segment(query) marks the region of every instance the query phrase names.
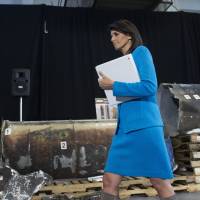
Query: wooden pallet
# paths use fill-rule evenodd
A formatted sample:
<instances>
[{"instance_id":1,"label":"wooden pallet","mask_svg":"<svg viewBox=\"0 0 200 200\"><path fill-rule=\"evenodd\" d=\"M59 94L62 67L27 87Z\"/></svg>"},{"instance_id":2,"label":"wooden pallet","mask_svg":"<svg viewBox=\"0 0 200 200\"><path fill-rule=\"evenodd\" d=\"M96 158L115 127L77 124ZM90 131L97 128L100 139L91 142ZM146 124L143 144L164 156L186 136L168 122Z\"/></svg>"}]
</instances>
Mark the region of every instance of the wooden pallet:
<instances>
[{"instance_id":1,"label":"wooden pallet","mask_svg":"<svg viewBox=\"0 0 200 200\"><path fill-rule=\"evenodd\" d=\"M64 181L66 180L60 181L55 181L54 184L41 188L39 192L33 196L32 200L36 200L41 199L42 196L49 195L66 195L70 197L77 198L94 193L94 191L100 191L102 187L102 182L97 182L93 181L91 182L85 179L76 179L78 180ZM128 177L124 177L120 185L120 195L122 198L127 197L131 195L142 194L146 196L155 196L158 194L157 193L150 183L149 179L140 177L136 178ZM176 177L170 181L173 183L175 191L184 190L189 191L193 191L195 190L200 191L200 176L188 175L184 175L186 176L174 176Z\"/></svg>"},{"instance_id":2,"label":"wooden pallet","mask_svg":"<svg viewBox=\"0 0 200 200\"><path fill-rule=\"evenodd\" d=\"M121 190L120 193L120 197L123 198L129 198L127 197L132 196L138 194L143 194L150 197L151 196L156 196L157 194L156 190L155 189L151 187L145 188L136 187L134 188L133 186L133 188L126 190ZM187 185L179 184L175 184L173 187L176 192L180 191L195 192L200 191L200 184L185 184Z\"/></svg>"},{"instance_id":3,"label":"wooden pallet","mask_svg":"<svg viewBox=\"0 0 200 200\"><path fill-rule=\"evenodd\" d=\"M156 190L152 187L144 187L143 185L137 184L139 185L130 186L129 188L125 189L121 188L119 193L121 199L126 199L131 196L140 195L151 197L153 196L157 196L157 194ZM193 183L189 184L176 184L173 186L175 191L177 192L179 191L196 192L200 191L200 184L196 184ZM70 199L82 199L80 198L92 194L96 191L92 190L91 191L79 192L74 193L62 194L57 195L58 199L62 196L66 196ZM43 198L41 197L48 196L50 200L52 198L56 199L56 195L55 194L51 195L40 194L40 195L32 197L32 200L40 200Z\"/></svg>"},{"instance_id":4,"label":"wooden pallet","mask_svg":"<svg viewBox=\"0 0 200 200\"><path fill-rule=\"evenodd\" d=\"M175 157L176 163L177 165L178 163L178 169L176 171L177 174L182 175L184 174L182 172L186 173L186 174L190 172L191 173L192 173L197 176L199 176L200 174L200 159L190 159L186 157L181 157L181 156L177 158L177 153Z\"/></svg>"},{"instance_id":5,"label":"wooden pallet","mask_svg":"<svg viewBox=\"0 0 200 200\"><path fill-rule=\"evenodd\" d=\"M185 171L189 171L194 173L194 175L200 175L200 134L196 133L188 135L189 134L183 134L176 136L178 137L172 138L173 149L174 151L174 156L176 164L178 164L178 173L181 174L185 172Z\"/></svg>"}]
</instances>

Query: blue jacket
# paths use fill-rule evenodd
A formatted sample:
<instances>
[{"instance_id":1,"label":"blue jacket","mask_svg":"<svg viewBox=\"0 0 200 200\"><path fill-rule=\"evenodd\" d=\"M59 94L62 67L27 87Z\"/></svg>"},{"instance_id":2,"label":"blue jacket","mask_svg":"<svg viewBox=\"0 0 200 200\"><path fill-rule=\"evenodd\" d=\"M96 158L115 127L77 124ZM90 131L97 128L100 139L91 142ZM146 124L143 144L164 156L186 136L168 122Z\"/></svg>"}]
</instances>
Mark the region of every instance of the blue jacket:
<instances>
[{"instance_id":1,"label":"blue jacket","mask_svg":"<svg viewBox=\"0 0 200 200\"><path fill-rule=\"evenodd\" d=\"M134 83L128 83L115 81L113 85L113 95L119 97L135 97L135 99L130 101L125 102L118 105L118 129L120 125L120 127L123 131L123 132L127 133L132 131L146 128L156 126L163 126L163 124L160 113L159 108L157 104L157 81L156 74L152 57L150 51L144 46L138 46L132 53L132 55L139 73L140 77L140 82Z\"/></svg>"}]
</instances>

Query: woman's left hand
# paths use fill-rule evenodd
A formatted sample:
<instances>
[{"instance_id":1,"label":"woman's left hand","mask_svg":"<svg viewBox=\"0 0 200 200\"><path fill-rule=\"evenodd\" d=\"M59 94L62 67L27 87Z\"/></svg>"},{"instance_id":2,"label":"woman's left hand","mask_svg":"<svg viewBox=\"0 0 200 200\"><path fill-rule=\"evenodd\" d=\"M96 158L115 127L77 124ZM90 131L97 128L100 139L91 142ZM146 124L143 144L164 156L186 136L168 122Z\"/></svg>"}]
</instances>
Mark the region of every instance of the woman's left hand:
<instances>
[{"instance_id":1,"label":"woman's left hand","mask_svg":"<svg viewBox=\"0 0 200 200\"><path fill-rule=\"evenodd\" d=\"M99 72L99 75L102 77L98 79L99 85L103 90L112 90L114 81L107 76L101 72Z\"/></svg>"}]
</instances>

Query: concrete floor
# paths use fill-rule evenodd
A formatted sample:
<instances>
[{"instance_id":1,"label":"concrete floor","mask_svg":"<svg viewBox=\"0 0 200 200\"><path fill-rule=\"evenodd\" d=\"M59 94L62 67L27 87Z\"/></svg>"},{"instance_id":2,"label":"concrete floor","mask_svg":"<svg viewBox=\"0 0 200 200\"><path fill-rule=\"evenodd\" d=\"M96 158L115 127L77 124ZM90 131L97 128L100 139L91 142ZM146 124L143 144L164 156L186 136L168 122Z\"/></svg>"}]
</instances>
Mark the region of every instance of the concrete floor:
<instances>
[{"instance_id":1,"label":"concrete floor","mask_svg":"<svg viewBox=\"0 0 200 200\"><path fill-rule=\"evenodd\" d=\"M177 195L177 200L200 200L200 192L190 192L192 193L186 192L178 192ZM127 200L159 200L159 198L157 197L144 197L134 196L136 197L132 197Z\"/></svg>"}]
</instances>

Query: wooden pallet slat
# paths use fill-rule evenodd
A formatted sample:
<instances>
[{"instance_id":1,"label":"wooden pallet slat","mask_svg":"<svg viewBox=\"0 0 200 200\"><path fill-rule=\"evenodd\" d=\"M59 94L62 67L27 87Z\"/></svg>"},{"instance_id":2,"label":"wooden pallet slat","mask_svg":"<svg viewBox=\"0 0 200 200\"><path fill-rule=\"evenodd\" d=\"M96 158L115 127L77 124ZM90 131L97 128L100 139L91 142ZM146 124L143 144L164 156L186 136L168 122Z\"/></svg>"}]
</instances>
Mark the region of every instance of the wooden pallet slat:
<instances>
[{"instance_id":1,"label":"wooden pallet slat","mask_svg":"<svg viewBox=\"0 0 200 200\"><path fill-rule=\"evenodd\" d=\"M174 144L173 148L175 152L176 150L178 152L182 150L195 151L200 151L200 143L189 143L191 142L182 143L180 140L179 143L176 143L176 147Z\"/></svg>"},{"instance_id":2,"label":"wooden pallet slat","mask_svg":"<svg viewBox=\"0 0 200 200\"><path fill-rule=\"evenodd\" d=\"M176 161L181 160L199 160L200 158L200 152L192 151L193 152L186 150L178 150L180 151L176 151L174 152L175 158Z\"/></svg>"},{"instance_id":3,"label":"wooden pallet slat","mask_svg":"<svg viewBox=\"0 0 200 200\"><path fill-rule=\"evenodd\" d=\"M181 134L173 138L172 139L173 148L175 149L179 148L182 144L187 143L192 143L190 144L194 143L196 144L200 143L200 134L196 133L194 134Z\"/></svg>"},{"instance_id":4,"label":"wooden pallet slat","mask_svg":"<svg viewBox=\"0 0 200 200\"><path fill-rule=\"evenodd\" d=\"M200 167L195 167L184 165L180 166L182 167L179 166L178 170L176 172L177 174L182 175L189 173L187 172L193 173L194 176L200 176Z\"/></svg>"},{"instance_id":5,"label":"wooden pallet slat","mask_svg":"<svg viewBox=\"0 0 200 200\"><path fill-rule=\"evenodd\" d=\"M119 194L120 198L126 198L130 196L139 194L143 194L150 197L151 196L156 196L157 194L156 190L154 188L150 187L145 189L137 188L126 190L120 190Z\"/></svg>"},{"instance_id":6,"label":"wooden pallet slat","mask_svg":"<svg viewBox=\"0 0 200 200\"><path fill-rule=\"evenodd\" d=\"M191 160L179 160L175 162L181 166L186 167L186 168L189 167L195 168L196 167L200 167L200 160L195 160L197 161Z\"/></svg>"}]
</instances>

